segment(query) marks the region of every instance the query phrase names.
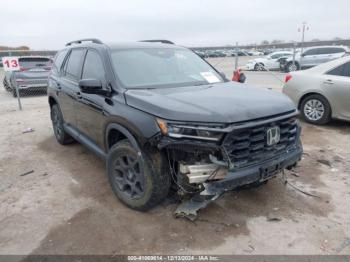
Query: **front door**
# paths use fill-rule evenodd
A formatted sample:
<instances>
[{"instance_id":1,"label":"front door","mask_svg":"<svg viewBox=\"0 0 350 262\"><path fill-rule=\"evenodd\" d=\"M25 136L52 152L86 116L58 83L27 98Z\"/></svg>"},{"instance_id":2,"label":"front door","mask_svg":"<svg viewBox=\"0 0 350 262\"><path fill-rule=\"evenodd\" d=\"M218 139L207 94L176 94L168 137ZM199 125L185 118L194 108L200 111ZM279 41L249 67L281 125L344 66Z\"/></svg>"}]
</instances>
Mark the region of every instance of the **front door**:
<instances>
[{"instance_id":1,"label":"front door","mask_svg":"<svg viewBox=\"0 0 350 262\"><path fill-rule=\"evenodd\" d=\"M66 123L74 127L78 126L77 125L75 111L76 103L79 90L78 82L80 78L83 59L87 50L79 48L80 49L74 49L70 52L69 56L66 60L63 71L62 76L59 81L56 83L58 91L58 96L60 107L65 123Z\"/></svg>"},{"instance_id":2,"label":"front door","mask_svg":"<svg viewBox=\"0 0 350 262\"><path fill-rule=\"evenodd\" d=\"M106 98L102 95L94 94L81 93L81 97L78 101L77 106L77 122L79 131L81 132L98 145L102 148L104 143L103 139L104 135L104 122L106 117L104 113L104 107ZM105 69L103 61L99 53L95 50L89 49L86 55L83 68L82 75L82 79L99 79L102 83L103 87L106 87L107 83L105 73Z\"/></svg>"}]
</instances>

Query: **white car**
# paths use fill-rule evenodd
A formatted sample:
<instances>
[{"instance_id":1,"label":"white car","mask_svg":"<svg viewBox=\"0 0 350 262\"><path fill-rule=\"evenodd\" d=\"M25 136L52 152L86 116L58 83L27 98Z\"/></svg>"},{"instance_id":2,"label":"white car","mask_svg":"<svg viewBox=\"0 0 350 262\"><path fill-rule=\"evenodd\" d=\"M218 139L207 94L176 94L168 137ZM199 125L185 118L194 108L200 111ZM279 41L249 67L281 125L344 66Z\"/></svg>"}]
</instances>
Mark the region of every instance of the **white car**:
<instances>
[{"instance_id":1,"label":"white car","mask_svg":"<svg viewBox=\"0 0 350 262\"><path fill-rule=\"evenodd\" d=\"M280 64L278 60L279 58L293 55L293 53L289 51L277 51L279 52L274 52L264 57L253 59L255 60L250 60L246 65L246 70L250 70L261 71L268 69L269 70L275 70L280 69Z\"/></svg>"},{"instance_id":2,"label":"white car","mask_svg":"<svg viewBox=\"0 0 350 262\"><path fill-rule=\"evenodd\" d=\"M287 74L284 87L283 88L283 92L292 99L300 111L302 116L307 122L315 124L325 124L334 118L350 121L350 56L345 56L345 57L322 64L307 70L294 72Z\"/></svg>"},{"instance_id":3,"label":"white car","mask_svg":"<svg viewBox=\"0 0 350 262\"><path fill-rule=\"evenodd\" d=\"M312 67L344 56L349 50L347 47L341 46L318 46L316 47L310 47L304 50L302 54L300 52L296 52L294 64L293 62L293 58L294 57L290 56L284 59L281 59L280 64L281 69L287 72L297 71L298 70Z\"/></svg>"},{"instance_id":4,"label":"white car","mask_svg":"<svg viewBox=\"0 0 350 262\"><path fill-rule=\"evenodd\" d=\"M262 52L258 51L251 50L247 52L252 56L261 56L264 54Z\"/></svg>"}]
</instances>

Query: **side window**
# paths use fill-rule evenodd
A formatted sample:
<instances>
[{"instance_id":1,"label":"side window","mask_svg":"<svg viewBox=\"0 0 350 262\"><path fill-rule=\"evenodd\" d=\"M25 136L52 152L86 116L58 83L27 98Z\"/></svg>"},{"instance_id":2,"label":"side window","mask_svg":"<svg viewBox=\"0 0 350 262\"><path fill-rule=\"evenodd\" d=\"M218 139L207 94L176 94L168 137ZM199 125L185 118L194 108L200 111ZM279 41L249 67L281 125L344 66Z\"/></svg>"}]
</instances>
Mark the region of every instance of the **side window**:
<instances>
[{"instance_id":1,"label":"side window","mask_svg":"<svg viewBox=\"0 0 350 262\"><path fill-rule=\"evenodd\" d=\"M342 76L349 77L350 77L350 62L347 63L346 62L343 66L343 69Z\"/></svg>"},{"instance_id":2,"label":"side window","mask_svg":"<svg viewBox=\"0 0 350 262\"><path fill-rule=\"evenodd\" d=\"M65 76L69 78L74 80L78 80L80 79L81 71L81 66L83 57L86 50L82 49L73 49L69 56L67 63L66 61L65 70Z\"/></svg>"},{"instance_id":3,"label":"side window","mask_svg":"<svg viewBox=\"0 0 350 262\"><path fill-rule=\"evenodd\" d=\"M272 59L276 59L280 57L282 55L278 54L275 54L271 56Z\"/></svg>"},{"instance_id":4,"label":"side window","mask_svg":"<svg viewBox=\"0 0 350 262\"><path fill-rule=\"evenodd\" d=\"M333 49L331 48L319 48L318 51L319 49L319 54L322 55L327 54L331 54Z\"/></svg>"},{"instance_id":5,"label":"side window","mask_svg":"<svg viewBox=\"0 0 350 262\"><path fill-rule=\"evenodd\" d=\"M319 54L319 49L311 49L309 50L308 50L304 52L304 56L310 56Z\"/></svg>"},{"instance_id":6,"label":"side window","mask_svg":"<svg viewBox=\"0 0 350 262\"><path fill-rule=\"evenodd\" d=\"M331 54L342 53L346 51L342 48L329 48L329 50L328 54Z\"/></svg>"},{"instance_id":7,"label":"side window","mask_svg":"<svg viewBox=\"0 0 350 262\"><path fill-rule=\"evenodd\" d=\"M59 52L58 52L55 57L54 60L52 70L54 73L58 73L59 72L63 62L67 54L68 50L64 50Z\"/></svg>"},{"instance_id":8,"label":"side window","mask_svg":"<svg viewBox=\"0 0 350 262\"><path fill-rule=\"evenodd\" d=\"M82 78L85 79L95 79L104 80L105 78L105 73L103 63L101 59L101 58L97 52L90 50L89 50L86 56L84 64Z\"/></svg>"},{"instance_id":9,"label":"side window","mask_svg":"<svg viewBox=\"0 0 350 262\"><path fill-rule=\"evenodd\" d=\"M327 75L329 75L342 76L344 70L344 66L347 64L342 64L344 65L341 65L333 69L328 72L327 71Z\"/></svg>"}]
</instances>

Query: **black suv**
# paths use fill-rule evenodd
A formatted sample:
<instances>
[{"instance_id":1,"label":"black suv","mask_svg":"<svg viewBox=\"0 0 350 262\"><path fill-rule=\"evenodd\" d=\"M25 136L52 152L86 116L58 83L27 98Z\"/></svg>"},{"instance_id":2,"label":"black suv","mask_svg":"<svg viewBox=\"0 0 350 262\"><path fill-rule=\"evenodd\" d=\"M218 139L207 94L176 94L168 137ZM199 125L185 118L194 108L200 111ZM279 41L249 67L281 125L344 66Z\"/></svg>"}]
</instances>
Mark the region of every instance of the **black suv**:
<instances>
[{"instance_id":1,"label":"black suv","mask_svg":"<svg viewBox=\"0 0 350 262\"><path fill-rule=\"evenodd\" d=\"M48 96L54 133L59 144L68 144L75 140L79 141L106 161L108 178L114 192L120 200L130 207L139 210L147 210L162 201L172 188L182 195L197 195L215 196L238 187L263 184L283 169L294 166L301 158L300 128L297 118L298 113L292 101L283 94L276 92L229 81L213 67L189 49L175 45L168 41L145 41L127 44L107 45L96 39L85 39L68 43L65 48L57 53L49 79Z\"/></svg>"}]
</instances>

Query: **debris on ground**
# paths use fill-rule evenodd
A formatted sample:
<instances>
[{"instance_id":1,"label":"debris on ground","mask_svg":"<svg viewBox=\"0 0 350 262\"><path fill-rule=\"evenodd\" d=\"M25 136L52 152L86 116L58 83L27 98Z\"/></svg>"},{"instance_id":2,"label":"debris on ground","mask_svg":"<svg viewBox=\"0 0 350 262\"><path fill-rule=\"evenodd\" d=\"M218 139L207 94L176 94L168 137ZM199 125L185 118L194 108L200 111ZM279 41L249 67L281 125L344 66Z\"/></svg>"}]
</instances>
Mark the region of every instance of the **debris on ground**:
<instances>
[{"instance_id":1,"label":"debris on ground","mask_svg":"<svg viewBox=\"0 0 350 262\"><path fill-rule=\"evenodd\" d=\"M255 249L252 245L248 245L248 247L251 249L248 250L246 249L242 250L248 253L253 253L251 252L255 251Z\"/></svg>"},{"instance_id":2,"label":"debris on ground","mask_svg":"<svg viewBox=\"0 0 350 262\"><path fill-rule=\"evenodd\" d=\"M292 184L287 180L285 180L285 184L288 184L289 185L296 190L306 195L318 198L322 198L320 196L307 192L299 188Z\"/></svg>"},{"instance_id":3,"label":"debris on ground","mask_svg":"<svg viewBox=\"0 0 350 262\"><path fill-rule=\"evenodd\" d=\"M26 128L26 129L22 131L23 134L32 132L36 131L34 129L29 127L30 128Z\"/></svg>"},{"instance_id":4,"label":"debris on ground","mask_svg":"<svg viewBox=\"0 0 350 262\"><path fill-rule=\"evenodd\" d=\"M348 246L350 245L350 238L347 238L335 249L337 253L339 253Z\"/></svg>"},{"instance_id":5,"label":"debris on ground","mask_svg":"<svg viewBox=\"0 0 350 262\"><path fill-rule=\"evenodd\" d=\"M34 173L34 170L30 170L30 171L20 174L20 176L24 176Z\"/></svg>"},{"instance_id":6,"label":"debris on ground","mask_svg":"<svg viewBox=\"0 0 350 262\"><path fill-rule=\"evenodd\" d=\"M290 172L290 174L296 177L300 177L300 175L298 173L294 172Z\"/></svg>"},{"instance_id":7,"label":"debris on ground","mask_svg":"<svg viewBox=\"0 0 350 262\"><path fill-rule=\"evenodd\" d=\"M278 222L282 220L282 218L281 218L275 214L269 213L266 218L268 220L266 221L273 222Z\"/></svg>"},{"instance_id":8,"label":"debris on ground","mask_svg":"<svg viewBox=\"0 0 350 262\"><path fill-rule=\"evenodd\" d=\"M175 217L178 218L186 218L193 222L194 221L196 220L197 216L197 211L204 208L210 203L215 200L221 195L219 194L215 194L217 195L196 195L190 199L183 202L178 206L174 213Z\"/></svg>"},{"instance_id":9,"label":"debris on ground","mask_svg":"<svg viewBox=\"0 0 350 262\"><path fill-rule=\"evenodd\" d=\"M331 165L330 161L323 159L317 159L317 163L318 161L320 163L328 166L331 167Z\"/></svg>"}]
</instances>

